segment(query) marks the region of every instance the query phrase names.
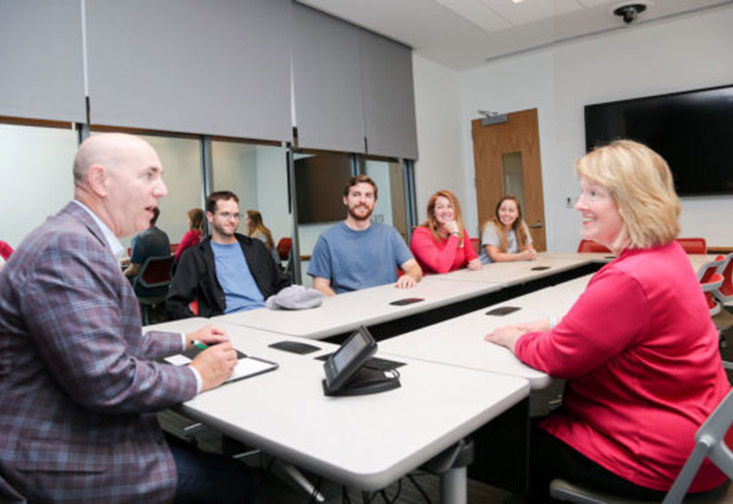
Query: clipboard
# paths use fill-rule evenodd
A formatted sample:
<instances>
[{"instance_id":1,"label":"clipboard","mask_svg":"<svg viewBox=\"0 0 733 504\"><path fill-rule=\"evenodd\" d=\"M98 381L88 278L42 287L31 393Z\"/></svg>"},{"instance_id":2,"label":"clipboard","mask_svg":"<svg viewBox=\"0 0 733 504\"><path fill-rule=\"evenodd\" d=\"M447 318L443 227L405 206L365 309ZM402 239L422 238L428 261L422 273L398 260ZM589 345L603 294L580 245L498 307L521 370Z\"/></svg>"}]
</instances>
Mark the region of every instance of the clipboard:
<instances>
[{"instance_id":1,"label":"clipboard","mask_svg":"<svg viewBox=\"0 0 733 504\"><path fill-rule=\"evenodd\" d=\"M237 354L238 361L233 370L231 376L223 383L227 383L247 378L277 369L280 364L255 357L249 356L235 349ZM177 365L186 365L190 363L196 355L204 350L195 346L182 353L166 357L162 360L170 364Z\"/></svg>"}]
</instances>

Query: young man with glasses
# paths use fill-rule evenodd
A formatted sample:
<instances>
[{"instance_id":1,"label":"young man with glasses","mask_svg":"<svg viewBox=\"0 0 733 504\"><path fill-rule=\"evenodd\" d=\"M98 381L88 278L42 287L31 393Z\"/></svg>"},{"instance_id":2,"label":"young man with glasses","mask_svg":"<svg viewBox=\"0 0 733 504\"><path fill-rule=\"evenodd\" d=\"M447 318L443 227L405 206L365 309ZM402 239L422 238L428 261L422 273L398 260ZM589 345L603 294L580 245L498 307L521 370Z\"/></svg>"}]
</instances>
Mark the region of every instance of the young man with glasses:
<instances>
[{"instance_id":1,"label":"young man with glasses","mask_svg":"<svg viewBox=\"0 0 733 504\"><path fill-rule=\"evenodd\" d=\"M166 300L166 309L171 318L178 319L196 316L189 306L192 301L197 300L199 316L206 317L263 307L266 299L290 284L274 261L271 254L260 240L249 238L236 232L241 217L238 197L230 191L219 191L208 195L206 203L206 215L211 231L211 237L188 249L182 254Z\"/></svg>"}]
</instances>

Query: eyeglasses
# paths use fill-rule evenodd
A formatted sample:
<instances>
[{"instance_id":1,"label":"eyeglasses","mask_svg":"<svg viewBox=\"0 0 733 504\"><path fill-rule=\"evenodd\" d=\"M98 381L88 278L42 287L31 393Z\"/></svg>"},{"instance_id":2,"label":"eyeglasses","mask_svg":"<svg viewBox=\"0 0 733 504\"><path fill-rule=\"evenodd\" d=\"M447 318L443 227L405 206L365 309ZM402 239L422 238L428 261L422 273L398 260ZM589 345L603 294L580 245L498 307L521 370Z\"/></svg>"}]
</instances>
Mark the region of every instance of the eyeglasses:
<instances>
[{"instance_id":1,"label":"eyeglasses","mask_svg":"<svg viewBox=\"0 0 733 504\"><path fill-rule=\"evenodd\" d=\"M223 212L215 214L226 220L233 219L237 220L241 219L242 215L241 213L236 213Z\"/></svg>"}]
</instances>

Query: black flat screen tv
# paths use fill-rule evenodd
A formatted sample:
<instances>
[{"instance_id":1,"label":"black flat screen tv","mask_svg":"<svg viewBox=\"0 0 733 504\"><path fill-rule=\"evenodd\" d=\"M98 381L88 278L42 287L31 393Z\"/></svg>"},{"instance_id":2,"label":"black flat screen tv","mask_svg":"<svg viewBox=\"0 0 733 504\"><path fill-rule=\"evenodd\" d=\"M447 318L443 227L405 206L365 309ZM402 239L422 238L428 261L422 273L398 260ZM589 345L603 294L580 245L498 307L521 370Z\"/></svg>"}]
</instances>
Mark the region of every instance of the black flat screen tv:
<instances>
[{"instance_id":1,"label":"black flat screen tv","mask_svg":"<svg viewBox=\"0 0 733 504\"><path fill-rule=\"evenodd\" d=\"M673 174L676 190L680 196L724 194L733 194L733 85L722 87L711 88L590 105L585 106L586 147L587 151L616 139L626 138L642 142L660 154L668 163Z\"/></svg>"}]
</instances>

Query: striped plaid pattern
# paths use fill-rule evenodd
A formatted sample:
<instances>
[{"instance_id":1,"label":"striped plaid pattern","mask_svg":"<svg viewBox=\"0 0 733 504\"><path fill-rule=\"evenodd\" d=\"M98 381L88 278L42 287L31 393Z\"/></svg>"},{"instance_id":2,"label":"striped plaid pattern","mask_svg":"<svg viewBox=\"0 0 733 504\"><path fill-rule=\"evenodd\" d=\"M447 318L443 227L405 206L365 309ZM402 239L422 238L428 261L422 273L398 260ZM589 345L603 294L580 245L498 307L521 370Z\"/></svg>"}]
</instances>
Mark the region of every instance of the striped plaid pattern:
<instances>
[{"instance_id":1,"label":"striped plaid pattern","mask_svg":"<svg viewBox=\"0 0 733 504\"><path fill-rule=\"evenodd\" d=\"M158 502L171 500L176 488L176 467L166 446L154 412L194 397L197 385L192 371L152 361L157 358L180 351L180 335L160 332L143 335L137 299L94 221L80 206L70 203L58 214L48 219L19 246L0 275L0 395L3 404L0 414L0 487L4 480L31 502Z\"/></svg>"}]
</instances>

